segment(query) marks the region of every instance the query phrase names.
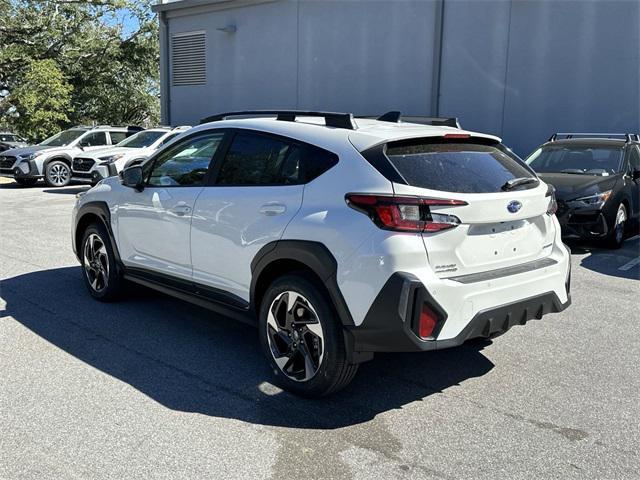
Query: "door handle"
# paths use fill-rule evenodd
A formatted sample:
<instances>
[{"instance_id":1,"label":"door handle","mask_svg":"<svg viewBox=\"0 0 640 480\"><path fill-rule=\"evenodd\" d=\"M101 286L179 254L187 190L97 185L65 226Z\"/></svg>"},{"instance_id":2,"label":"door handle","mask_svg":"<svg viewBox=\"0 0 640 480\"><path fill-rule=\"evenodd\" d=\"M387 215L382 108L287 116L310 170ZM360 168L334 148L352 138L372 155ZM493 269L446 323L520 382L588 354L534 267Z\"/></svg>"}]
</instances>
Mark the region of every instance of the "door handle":
<instances>
[{"instance_id":1,"label":"door handle","mask_svg":"<svg viewBox=\"0 0 640 480\"><path fill-rule=\"evenodd\" d=\"M181 202L180 202L168 211L178 216L183 216L191 211L191 207L185 203Z\"/></svg>"},{"instance_id":2,"label":"door handle","mask_svg":"<svg viewBox=\"0 0 640 480\"><path fill-rule=\"evenodd\" d=\"M272 216L285 213L286 211L286 205L275 202L265 204L260 207L259 212L263 214L268 216Z\"/></svg>"}]
</instances>

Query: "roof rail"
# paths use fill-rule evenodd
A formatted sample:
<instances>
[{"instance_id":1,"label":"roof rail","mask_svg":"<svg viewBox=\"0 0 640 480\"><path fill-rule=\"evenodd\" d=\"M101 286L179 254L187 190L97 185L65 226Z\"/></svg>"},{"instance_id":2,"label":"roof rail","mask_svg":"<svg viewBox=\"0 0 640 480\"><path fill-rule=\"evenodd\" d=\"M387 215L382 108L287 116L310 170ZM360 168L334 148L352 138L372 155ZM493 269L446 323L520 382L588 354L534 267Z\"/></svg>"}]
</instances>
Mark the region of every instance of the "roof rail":
<instances>
[{"instance_id":1,"label":"roof rail","mask_svg":"<svg viewBox=\"0 0 640 480\"><path fill-rule=\"evenodd\" d=\"M224 120L228 117L235 116L265 116L276 115L276 119L282 121L295 121L296 118L305 116L310 117L324 117L326 126L330 127L347 129L352 130L356 129L353 119L353 115L349 113L314 111L286 110L249 110L247 111L238 111L222 113L203 118L200 122L200 124Z\"/></svg>"},{"instance_id":2,"label":"roof rail","mask_svg":"<svg viewBox=\"0 0 640 480\"><path fill-rule=\"evenodd\" d=\"M608 138L623 137L626 142L635 141L640 141L640 134L620 133L584 133L570 132L568 133L555 133L549 138L548 142L552 142L558 140L560 136L566 139L571 139L575 137L582 137L586 138L599 137Z\"/></svg>"}]
</instances>

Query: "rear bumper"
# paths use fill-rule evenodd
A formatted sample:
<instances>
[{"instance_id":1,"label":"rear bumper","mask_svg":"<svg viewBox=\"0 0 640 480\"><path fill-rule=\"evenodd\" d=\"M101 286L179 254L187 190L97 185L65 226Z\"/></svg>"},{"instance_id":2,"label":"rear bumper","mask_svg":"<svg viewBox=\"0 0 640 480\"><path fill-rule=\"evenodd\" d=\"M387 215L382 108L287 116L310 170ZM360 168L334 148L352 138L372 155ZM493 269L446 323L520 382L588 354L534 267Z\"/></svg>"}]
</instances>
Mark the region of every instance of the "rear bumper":
<instances>
[{"instance_id":1,"label":"rear bumper","mask_svg":"<svg viewBox=\"0 0 640 480\"><path fill-rule=\"evenodd\" d=\"M469 319L464 319L466 326L453 338L439 339L439 334L450 319L450 315L442 307L429 293L425 286L413 275L406 273L395 273L386 283L360 326L347 328L347 342L349 351L358 353L367 352L411 352L444 349L458 346L469 340L476 338L492 338L500 335L516 325L523 325L533 319L541 319L545 314L564 311L570 304L570 271L565 281L566 301L563 303L555 292L551 291L479 311ZM420 338L417 332L420 312L423 304L438 314L439 320L433 337L426 339Z\"/></svg>"}]
</instances>

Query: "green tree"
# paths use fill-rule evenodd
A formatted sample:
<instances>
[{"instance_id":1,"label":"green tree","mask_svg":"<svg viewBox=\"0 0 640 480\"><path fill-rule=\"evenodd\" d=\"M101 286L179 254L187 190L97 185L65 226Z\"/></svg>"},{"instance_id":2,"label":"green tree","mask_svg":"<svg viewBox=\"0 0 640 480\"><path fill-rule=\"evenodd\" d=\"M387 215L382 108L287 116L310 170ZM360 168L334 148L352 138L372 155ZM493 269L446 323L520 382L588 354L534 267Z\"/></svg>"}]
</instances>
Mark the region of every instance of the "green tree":
<instances>
[{"instance_id":1,"label":"green tree","mask_svg":"<svg viewBox=\"0 0 640 480\"><path fill-rule=\"evenodd\" d=\"M147 0L0 0L0 123L14 124L16 107L13 103L13 91L22 85L26 71L34 61L52 59L72 87L70 107L66 113L70 123L107 123L120 124L157 122L159 115L158 86L159 66L157 23Z\"/></svg>"},{"instance_id":2,"label":"green tree","mask_svg":"<svg viewBox=\"0 0 640 480\"><path fill-rule=\"evenodd\" d=\"M43 139L58 131L70 121L66 113L70 110L72 86L67 83L62 73L54 61L49 59L32 61L25 69L23 80L19 86L12 91L9 101L15 109L13 117L13 123L22 134L34 139Z\"/></svg>"}]
</instances>

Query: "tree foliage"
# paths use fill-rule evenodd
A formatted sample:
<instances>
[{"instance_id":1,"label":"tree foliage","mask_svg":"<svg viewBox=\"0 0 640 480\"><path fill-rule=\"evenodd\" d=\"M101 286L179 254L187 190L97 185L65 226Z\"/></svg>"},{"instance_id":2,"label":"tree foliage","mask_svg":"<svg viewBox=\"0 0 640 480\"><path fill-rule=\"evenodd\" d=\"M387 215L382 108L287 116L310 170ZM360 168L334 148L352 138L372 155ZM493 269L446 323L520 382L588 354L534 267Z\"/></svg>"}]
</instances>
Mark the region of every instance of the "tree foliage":
<instances>
[{"instance_id":1,"label":"tree foliage","mask_svg":"<svg viewBox=\"0 0 640 480\"><path fill-rule=\"evenodd\" d=\"M56 71L62 76L54 75L60 86L69 85L69 105L58 104L63 109L50 117L56 121L47 123L46 134L73 124L94 122L116 124L153 123L158 121L158 57L157 24L146 0L0 0L0 122L23 129L22 133L36 130L41 120L27 113L21 105L18 93L24 95L27 89L26 74L31 73L31 82L35 82L34 73L39 70ZM46 89L32 89L30 95L36 104L47 105Z\"/></svg>"},{"instance_id":2,"label":"tree foliage","mask_svg":"<svg viewBox=\"0 0 640 480\"><path fill-rule=\"evenodd\" d=\"M73 87L67 83L62 73L52 59L32 61L26 68L21 84L12 91L11 100L18 114L14 116L14 124L21 133L30 138L43 138L55 131L62 125L70 121L66 113L70 110Z\"/></svg>"}]
</instances>

